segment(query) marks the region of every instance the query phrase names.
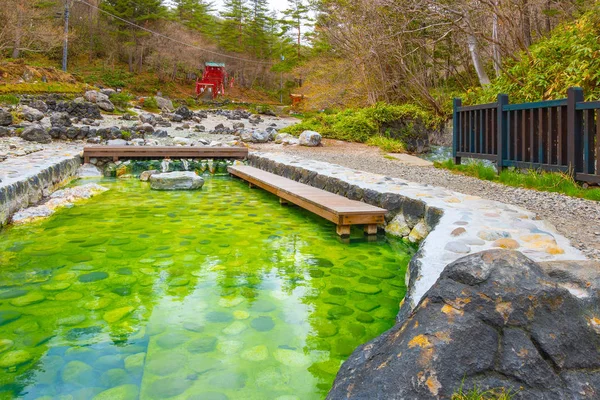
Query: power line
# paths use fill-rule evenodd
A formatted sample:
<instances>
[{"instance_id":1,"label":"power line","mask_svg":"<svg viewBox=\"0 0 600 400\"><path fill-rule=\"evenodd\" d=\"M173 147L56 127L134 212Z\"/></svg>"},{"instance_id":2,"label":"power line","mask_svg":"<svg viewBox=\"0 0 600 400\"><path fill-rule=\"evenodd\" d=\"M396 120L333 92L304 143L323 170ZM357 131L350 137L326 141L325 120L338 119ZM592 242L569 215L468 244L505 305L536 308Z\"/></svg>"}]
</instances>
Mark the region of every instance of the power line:
<instances>
[{"instance_id":1,"label":"power line","mask_svg":"<svg viewBox=\"0 0 600 400\"><path fill-rule=\"evenodd\" d=\"M271 62L259 61L243 58L233 56L216 52L211 50L205 49L192 44L186 43L149 29L136 24L125 19L117 16L109 12L87 2L83 0L75 0L78 2L84 4L110 16L137 28L157 36L185 46L218 56L237 60L245 62L269 65L273 63Z\"/></svg>"}]
</instances>

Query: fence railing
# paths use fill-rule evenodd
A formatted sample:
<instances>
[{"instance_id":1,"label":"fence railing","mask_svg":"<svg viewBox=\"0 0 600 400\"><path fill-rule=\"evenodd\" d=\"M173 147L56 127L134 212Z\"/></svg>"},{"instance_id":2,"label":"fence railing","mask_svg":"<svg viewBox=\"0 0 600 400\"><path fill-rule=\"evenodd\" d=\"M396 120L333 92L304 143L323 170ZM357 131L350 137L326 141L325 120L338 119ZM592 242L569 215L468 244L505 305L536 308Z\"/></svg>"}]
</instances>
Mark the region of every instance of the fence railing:
<instances>
[{"instance_id":1,"label":"fence railing","mask_svg":"<svg viewBox=\"0 0 600 400\"><path fill-rule=\"evenodd\" d=\"M600 183L600 101L592 102L585 102L582 88L568 88L568 95L566 99L517 104L509 104L508 95L499 94L496 103L468 106L463 106L460 99L454 99L453 124L453 155L456 163L460 165L461 157L483 159L494 161L499 171L506 167L525 168L567 172L579 181Z\"/></svg>"}]
</instances>

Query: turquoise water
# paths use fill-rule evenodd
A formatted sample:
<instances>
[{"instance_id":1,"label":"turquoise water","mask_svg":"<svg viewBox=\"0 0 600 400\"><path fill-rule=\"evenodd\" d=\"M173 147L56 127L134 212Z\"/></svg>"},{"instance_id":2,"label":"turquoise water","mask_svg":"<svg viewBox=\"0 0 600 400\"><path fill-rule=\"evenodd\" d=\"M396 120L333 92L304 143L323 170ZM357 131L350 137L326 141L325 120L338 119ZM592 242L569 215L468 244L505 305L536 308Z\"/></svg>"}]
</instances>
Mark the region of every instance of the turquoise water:
<instances>
[{"instance_id":1,"label":"turquoise water","mask_svg":"<svg viewBox=\"0 0 600 400\"><path fill-rule=\"evenodd\" d=\"M196 192L151 192L147 184L131 179L98 181L110 190L70 209L63 209L45 221L5 229L0 235L0 398L80 399L319 399L325 396L342 361L358 346L391 327L405 291L404 274L413 249L400 242L382 237L370 242L357 230L349 241L339 240L332 224L296 207L281 206L276 197L228 177L208 177L203 189Z\"/></svg>"}]
</instances>

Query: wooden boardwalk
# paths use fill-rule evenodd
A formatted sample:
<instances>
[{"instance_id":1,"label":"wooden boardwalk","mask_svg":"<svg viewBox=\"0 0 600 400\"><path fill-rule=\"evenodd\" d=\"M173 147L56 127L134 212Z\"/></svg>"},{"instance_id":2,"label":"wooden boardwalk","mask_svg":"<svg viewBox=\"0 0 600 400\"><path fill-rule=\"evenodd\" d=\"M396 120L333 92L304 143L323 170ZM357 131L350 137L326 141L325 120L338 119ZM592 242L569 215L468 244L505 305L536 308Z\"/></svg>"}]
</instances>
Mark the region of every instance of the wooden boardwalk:
<instances>
[{"instance_id":1,"label":"wooden boardwalk","mask_svg":"<svg viewBox=\"0 0 600 400\"><path fill-rule=\"evenodd\" d=\"M168 158L172 159L189 158L227 158L244 159L248 157L248 149L245 147L206 147L184 146L86 146L83 151L84 155L84 162L88 163L90 158L112 158L114 162L120 159L149 158Z\"/></svg>"},{"instance_id":2,"label":"wooden boardwalk","mask_svg":"<svg viewBox=\"0 0 600 400\"><path fill-rule=\"evenodd\" d=\"M349 236L351 225L365 225L365 234L377 234L377 224L383 224L387 210L349 199L345 197L282 177L256 168L244 165L227 167L229 173L249 182L250 186L257 186L278 196L282 204L293 203L326 219L337 225L337 233L341 236Z\"/></svg>"}]
</instances>

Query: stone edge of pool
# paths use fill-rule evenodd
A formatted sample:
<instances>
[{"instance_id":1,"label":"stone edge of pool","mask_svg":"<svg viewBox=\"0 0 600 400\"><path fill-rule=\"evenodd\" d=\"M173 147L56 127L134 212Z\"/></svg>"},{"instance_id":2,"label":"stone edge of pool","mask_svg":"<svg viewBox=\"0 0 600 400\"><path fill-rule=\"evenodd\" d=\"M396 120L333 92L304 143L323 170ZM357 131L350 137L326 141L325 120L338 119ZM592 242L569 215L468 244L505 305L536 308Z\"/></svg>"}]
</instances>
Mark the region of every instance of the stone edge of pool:
<instances>
[{"instance_id":1,"label":"stone edge of pool","mask_svg":"<svg viewBox=\"0 0 600 400\"><path fill-rule=\"evenodd\" d=\"M26 208L39 202L76 177L78 169L81 164L80 148L64 148L49 149L30 154L26 157L16 158L3 162L0 171L0 227L7 225L13 214L22 209Z\"/></svg>"},{"instance_id":2,"label":"stone edge of pool","mask_svg":"<svg viewBox=\"0 0 600 400\"><path fill-rule=\"evenodd\" d=\"M385 233L406 238L413 242L420 242L418 250L411 260L406 273L407 292L398 315L398 321L412 311L438 278L447 265L466 255L497 248L517 250L536 262L552 261L585 260L585 256L575 248L547 222L537 219L534 213L519 207L455 192L442 188L350 169L339 165L282 154L253 152L248 156L250 165L312 186L387 209L389 213L386 217Z\"/></svg>"}]
</instances>

